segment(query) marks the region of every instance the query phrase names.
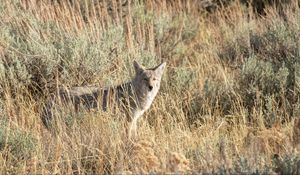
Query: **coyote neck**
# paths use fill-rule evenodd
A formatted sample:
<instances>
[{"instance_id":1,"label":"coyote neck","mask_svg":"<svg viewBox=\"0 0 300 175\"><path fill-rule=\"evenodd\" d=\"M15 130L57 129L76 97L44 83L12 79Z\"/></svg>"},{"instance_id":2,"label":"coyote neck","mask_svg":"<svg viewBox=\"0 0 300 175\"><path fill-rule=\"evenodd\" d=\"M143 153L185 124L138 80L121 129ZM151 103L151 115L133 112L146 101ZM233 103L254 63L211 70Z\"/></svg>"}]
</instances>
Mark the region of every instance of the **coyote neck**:
<instances>
[{"instance_id":1,"label":"coyote neck","mask_svg":"<svg viewBox=\"0 0 300 175\"><path fill-rule=\"evenodd\" d=\"M135 97L136 95L137 106L139 110L144 111L148 110L150 107L155 97L158 92L158 88L155 88L151 91L146 91L140 88L140 82L133 80L131 83L134 91Z\"/></svg>"}]
</instances>

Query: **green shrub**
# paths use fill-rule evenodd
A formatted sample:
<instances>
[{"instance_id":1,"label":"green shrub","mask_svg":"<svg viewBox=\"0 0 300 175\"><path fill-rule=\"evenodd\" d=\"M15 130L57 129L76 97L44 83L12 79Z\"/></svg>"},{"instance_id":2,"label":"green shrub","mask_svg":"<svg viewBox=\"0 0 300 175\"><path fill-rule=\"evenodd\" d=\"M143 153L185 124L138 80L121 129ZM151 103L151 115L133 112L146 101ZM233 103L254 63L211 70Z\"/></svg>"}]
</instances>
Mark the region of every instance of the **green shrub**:
<instances>
[{"instance_id":1,"label":"green shrub","mask_svg":"<svg viewBox=\"0 0 300 175\"><path fill-rule=\"evenodd\" d=\"M244 106L248 108L249 112L254 108L258 109L262 109L265 115L265 122L271 124L277 120L271 117L276 117L277 114L274 108L279 108L283 107L282 104L286 102L285 95L285 91L287 86L288 70L285 66L278 68L274 68L273 64L253 57L247 60L243 66L241 71L241 75L239 81L239 92L241 95L244 105ZM272 103L274 100L277 104Z\"/></svg>"},{"instance_id":2,"label":"green shrub","mask_svg":"<svg viewBox=\"0 0 300 175\"><path fill-rule=\"evenodd\" d=\"M210 80L205 83L204 94L206 101L213 102L208 106L219 106L222 112L229 111L234 104L232 96L230 92L239 96L243 106L248 112L249 121L253 123L252 114L253 111L261 111L263 115L264 123L270 126L277 121L286 121L293 117L298 115L297 107L299 103L299 66L300 62L298 25L290 25L282 19L274 17L269 21L264 21L266 27L262 29L251 25L251 21L243 25L239 23L239 26L249 26L245 28L241 27L232 29L228 26L223 26L224 30L224 37L218 55L221 62L227 67L231 68L235 73L235 81L232 89L228 89L224 83L218 82L214 82L214 80ZM233 67L231 65L239 65ZM247 43L249 39L249 46Z\"/></svg>"},{"instance_id":3,"label":"green shrub","mask_svg":"<svg viewBox=\"0 0 300 175\"><path fill-rule=\"evenodd\" d=\"M282 157L281 158L278 154L274 155L272 163L273 163L273 169L276 173L281 174L299 174L300 172L300 159L299 155L286 155Z\"/></svg>"},{"instance_id":4,"label":"green shrub","mask_svg":"<svg viewBox=\"0 0 300 175\"><path fill-rule=\"evenodd\" d=\"M19 161L30 159L36 149L36 143L37 141L31 133L28 133L23 131L18 128L14 128L8 125L8 121L1 119L0 122L0 150L1 152L6 151L7 154L13 156L13 158L16 162Z\"/></svg>"}]
</instances>

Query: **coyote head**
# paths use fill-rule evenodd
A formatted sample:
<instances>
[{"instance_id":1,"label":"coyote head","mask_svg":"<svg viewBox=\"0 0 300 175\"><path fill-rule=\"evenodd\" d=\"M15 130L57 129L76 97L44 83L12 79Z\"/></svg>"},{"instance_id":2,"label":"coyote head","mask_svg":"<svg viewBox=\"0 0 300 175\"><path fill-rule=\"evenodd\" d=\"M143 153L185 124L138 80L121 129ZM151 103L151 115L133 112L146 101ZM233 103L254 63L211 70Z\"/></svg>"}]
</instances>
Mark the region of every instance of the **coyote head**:
<instances>
[{"instance_id":1,"label":"coyote head","mask_svg":"<svg viewBox=\"0 0 300 175\"><path fill-rule=\"evenodd\" d=\"M133 84L135 88L137 96L139 99L140 105L142 105L142 107L146 109L150 107L150 106L160 87L160 84L161 80L166 64L165 62L160 64L157 66L153 68L147 69L142 66L135 61L134 62L134 66L136 74L134 80L133 79Z\"/></svg>"}]
</instances>

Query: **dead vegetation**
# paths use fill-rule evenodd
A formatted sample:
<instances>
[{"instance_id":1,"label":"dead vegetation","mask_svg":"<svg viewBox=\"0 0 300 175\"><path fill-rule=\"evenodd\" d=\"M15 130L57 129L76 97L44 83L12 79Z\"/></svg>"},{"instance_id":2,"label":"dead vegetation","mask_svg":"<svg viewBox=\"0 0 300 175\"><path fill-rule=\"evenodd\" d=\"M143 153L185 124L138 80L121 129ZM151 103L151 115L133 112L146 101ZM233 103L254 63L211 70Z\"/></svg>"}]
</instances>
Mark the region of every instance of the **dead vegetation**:
<instances>
[{"instance_id":1,"label":"dead vegetation","mask_svg":"<svg viewBox=\"0 0 300 175\"><path fill-rule=\"evenodd\" d=\"M147 0L143 1L95 0L67 1L3 0L0 4L0 168L1 174L141 174L190 173L243 174L260 173L299 174L300 102L300 52L299 45L300 15L297 1L278 7L277 1L266 1L261 15L256 6L238 1L231 1L225 4L220 1L197 1L187 0L161 1ZM138 139L132 143L126 139L123 114L114 115L100 111L94 112L83 111L75 114L64 110L57 134L52 134L44 127L40 118L40 113L46 98L60 86L92 85L107 86L121 83L130 78L133 59L149 67L163 61L167 61L167 70L164 75L161 90L151 108L139 123Z\"/></svg>"}]
</instances>

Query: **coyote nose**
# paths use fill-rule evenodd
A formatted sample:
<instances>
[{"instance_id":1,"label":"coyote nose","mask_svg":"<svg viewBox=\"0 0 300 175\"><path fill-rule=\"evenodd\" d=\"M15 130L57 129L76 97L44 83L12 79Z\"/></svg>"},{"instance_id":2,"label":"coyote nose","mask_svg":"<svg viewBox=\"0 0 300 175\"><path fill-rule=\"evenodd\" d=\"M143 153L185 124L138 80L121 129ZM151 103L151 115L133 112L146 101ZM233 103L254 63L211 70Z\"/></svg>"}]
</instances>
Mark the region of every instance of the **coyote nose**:
<instances>
[{"instance_id":1,"label":"coyote nose","mask_svg":"<svg viewBox=\"0 0 300 175\"><path fill-rule=\"evenodd\" d=\"M154 87L150 85L149 87L149 91L151 91L153 88Z\"/></svg>"}]
</instances>

